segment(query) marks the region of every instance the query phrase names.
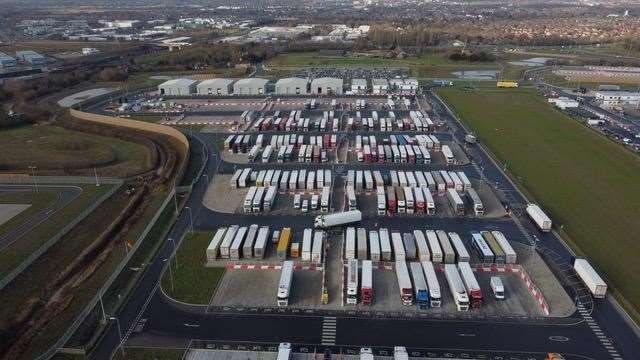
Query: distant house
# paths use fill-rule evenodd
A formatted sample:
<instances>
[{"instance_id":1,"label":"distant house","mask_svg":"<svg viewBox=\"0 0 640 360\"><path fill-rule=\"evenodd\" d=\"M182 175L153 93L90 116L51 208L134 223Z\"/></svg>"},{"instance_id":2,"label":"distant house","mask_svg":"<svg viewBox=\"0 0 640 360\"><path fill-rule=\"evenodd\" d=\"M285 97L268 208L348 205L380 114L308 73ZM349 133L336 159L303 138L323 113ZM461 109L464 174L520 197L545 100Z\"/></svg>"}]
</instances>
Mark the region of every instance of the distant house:
<instances>
[{"instance_id":1,"label":"distant house","mask_svg":"<svg viewBox=\"0 0 640 360\"><path fill-rule=\"evenodd\" d=\"M278 95L304 95L309 93L308 89L309 83L308 79L296 77L286 78L280 79L276 82L275 87L275 93Z\"/></svg>"},{"instance_id":2,"label":"distant house","mask_svg":"<svg viewBox=\"0 0 640 360\"><path fill-rule=\"evenodd\" d=\"M159 85L158 88L160 95L177 96L188 96L196 93L198 81L184 78L175 79L169 80Z\"/></svg>"},{"instance_id":3,"label":"distant house","mask_svg":"<svg viewBox=\"0 0 640 360\"><path fill-rule=\"evenodd\" d=\"M231 95L233 88L233 80L229 79L215 78L217 79L212 79L204 80L197 85L197 95L216 95L220 96Z\"/></svg>"},{"instance_id":4,"label":"distant house","mask_svg":"<svg viewBox=\"0 0 640 360\"><path fill-rule=\"evenodd\" d=\"M238 80L234 83L233 88L234 95L262 95L266 94L266 90L265 86L270 81L266 79L256 78L246 78Z\"/></svg>"},{"instance_id":5,"label":"distant house","mask_svg":"<svg viewBox=\"0 0 640 360\"><path fill-rule=\"evenodd\" d=\"M321 77L312 80L311 85L311 93L320 95L323 94L330 94L339 95L343 94L343 78Z\"/></svg>"}]
</instances>

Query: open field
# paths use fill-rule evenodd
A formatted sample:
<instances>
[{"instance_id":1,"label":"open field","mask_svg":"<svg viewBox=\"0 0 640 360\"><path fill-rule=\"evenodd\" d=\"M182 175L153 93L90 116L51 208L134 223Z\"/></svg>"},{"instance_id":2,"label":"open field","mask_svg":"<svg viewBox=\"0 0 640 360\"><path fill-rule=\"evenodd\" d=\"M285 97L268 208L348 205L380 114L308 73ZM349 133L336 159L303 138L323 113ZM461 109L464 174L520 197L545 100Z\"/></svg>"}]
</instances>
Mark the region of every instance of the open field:
<instances>
[{"instance_id":1,"label":"open field","mask_svg":"<svg viewBox=\"0 0 640 360\"><path fill-rule=\"evenodd\" d=\"M269 61L265 66L276 71L300 69L310 66L321 67L381 67L404 68L408 69L413 76L422 77L453 77L452 72L460 70L498 69L497 63L491 62L478 62L458 61L450 60L445 53L427 53L417 57L410 57L403 59L389 59L383 58L381 54L377 56L358 55L336 56L324 56L311 52L304 53L288 53L282 54Z\"/></svg>"},{"instance_id":2,"label":"open field","mask_svg":"<svg viewBox=\"0 0 640 360\"><path fill-rule=\"evenodd\" d=\"M104 185L97 187L90 185L84 185L82 193L64 208L59 211L50 218L34 228L33 230L25 234L9 246L0 252L0 277L6 276L11 270L22 262L32 253L47 241L63 227L75 218L101 196L110 189L111 185ZM21 196L29 201L33 201L33 206L0 227L0 233L11 227L7 226L16 226L26 221L35 213L39 211L55 200L56 193L43 191L36 195L29 193L26 195L23 193L0 193L0 203L7 203L17 196Z\"/></svg>"},{"instance_id":3,"label":"open field","mask_svg":"<svg viewBox=\"0 0 640 360\"><path fill-rule=\"evenodd\" d=\"M183 240L177 252L177 267L175 260L172 263L172 268L174 284L174 290L172 290L169 270L165 272L162 278L162 286L165 292L171 297L182 302L198 304L208 304L211 297L225 271L225 268L219 268L205 267L206 259L205 251L213 235L211 232L195 232L192 234L188 233Z\"/></svg>"},{"instance_id":4,"label":"open field","mask_svg":"<svg viewBox=\"0 0 640 360\"><path fill-rule=\"evenodd\" d=\"M595 265L637 310L640 306L640 284L634 279L640 268L637 258L640 253L640 245L631 234L640 233L640 223L637 219L640 209L640 158L568 117L556 111L532 90L525 89L464 92L457 88L441 89L439 93L497 158L508 166L508 170L520 179L520 183L550 215L557 226L563 225L571 244L593 261Z\"/></svg>"},{"instance_id":5,"label":"open field","mask_svg":"<svg viewBox=\"0 0 640 360\"><path fill-rule=\"evenodd\" d=\"M127 176L143 172L150 167L151 156L147 148L142 145L117 139L64 129L59 127L43 125L45 126L24 126L0 131L0 163L0 171L24 172L29 171L27 166L36 166L39 174L93 174L93 167L97 168L99 176Z\"/></svg>"}]
</instances>

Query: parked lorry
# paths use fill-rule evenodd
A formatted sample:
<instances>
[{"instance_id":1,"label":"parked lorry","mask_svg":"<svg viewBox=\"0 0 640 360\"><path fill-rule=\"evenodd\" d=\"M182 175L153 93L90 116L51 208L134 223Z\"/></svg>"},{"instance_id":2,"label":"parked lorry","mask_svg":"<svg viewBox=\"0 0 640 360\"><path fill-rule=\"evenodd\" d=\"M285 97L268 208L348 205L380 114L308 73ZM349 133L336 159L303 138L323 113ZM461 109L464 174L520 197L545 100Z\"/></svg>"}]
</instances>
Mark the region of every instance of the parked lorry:
<instances>
[{"instance_id":1,"label":"parked lorry","mask_svg":"<svg viewBox=\"0 0 640 360\"><path fill-rule=\"evenodd\" d=\"M345 234L345 259L350 260L356 258L356 229L353 227L347 227Z\"/></svg>"},{"instance_id":2,"label":"parked lorry","mask_svg":"<svg viewBox=\"0 0 640 360\"><path fill-rule=\"evenodd\" d=\"M356 305L358 297L358 260L354 259L348 260L347 271L347 275L346 298L346 304L351 305Z\"/></svg>"},{"instance_id":3,"label":"parked lorry","mask_svg":"<svg viewBox=\"0 0 640 360\"><path fill-rule=\"evenodd\" d=\"M367 232L365 228L358 228L357 231L357 258L360 260L366 260L368 257L368 247Z\"/></svg>"},{"instance_id":4,"label":"parked lorry","mask_svg":"<svg viewBox=\"0 0 640 360\"><path fill-rule=\"evenodd\" d=\"M428 286L430 306L433 307L441 307L441 295L439 282L436 275L434 266L432 262L428 261L422 261L421 263Z\"/></svg>"},{"instance_id":5,"label":"parked lorry","mask_svg":"<svg viewBox=\"0 0 640 360\"><path fill-rule=\"evenodd\" d=\"M457 268L455 264L444 264L445 276L452 296L456 305L458 311L465 311L469 310L469 298L467 294L465 286L461 278Z\"/></svg>"},{"instance_id":6,"label":"parked lorry","mask_svg":"<svg viewBox=\"0 0 640 360\"><path fill-rule=\"evenodd\" d=\"M413 288L406 262L405 260L396 260L395 267L399 289L400 296L402 305L407 306L413 305Z\"/></svg>"},{"instance_id":7,"label":"parked lorry","mask_svg":"<svg viewBox=\"0 0 640 360\"><path fill-rule=\"evenodd\" d=\"M313 242L311 254L311 263L318 265L322 263L323 247L324 236L324 232L320 230L315 230L313 238Z\"/></svg>"},{"instance_id":8,"label":"parked lorry","mask_svg":"<svg viewBox=\"0 0 640 360\"><path fill-rule=\"evenodd\" d=\"M314 221L314 228L320 228L325 229L333 227L359 222L362 220L362 212L358 210L353 210L344 212L343 212L317 216Z\"/></svg>"},{"instance_id":9,"label":"parked lorry","mask_svg":"<svg viewBox=\"0 0 640 360\"><path fill-rule=\"evenodd\" d=\"M467 293L470 299L470 303L473 308L479 308L482 304L483 297L481 289L473 272L468 262L458 262L458 268L459 270L467 291Z\"/></svg>"},{"instance_id":10,"label":"parked lorry","mask_svg":"<svg viewBox=\"0 0 640 360\"><path fill-rule=\"evenodd\" d=\"M550 231L552 226L552 222L551 220L538 205L534 204L528 204L526 208L527 213L541 231L546 232Z\"/></svg>"},{"instance_id":11,"label":"parked lorry","mask_svg":"<svg viewBox=\"0 0 640 360\"><path fill-rule=\"evenodd\" d=\"M381 256L381 260L388 261L392 260L392 249L388 230L385 228L380 228L378 231L380 243Z\"/></svg>"},{"instance_id":12,"label":"parked lorry","mask_svg":"<svg viewBox=\"0 0 640 360\"><path fill-rule=\"evenodd\" d=\"M418 262L411 262L410 265L411 276L413 280L414 294L418 308L422 310L427 309L429 305L429 298L427 285L421 264Z\"/></svg>"},{"instance_id":13,"label":"parked lorry","mask_svg":"<svg viewBox=\"0 0 640 360\"><path fill-rule=\"evenodd\" d=\"M587 260L580 258L576 258L574 261L574 269L578 275L588 288L595 298L604 298L606 294L607 289L607 285L604 281Z\"/></svg>"},{"instance_id":14,"label":"parked lorry","mask_svg":"<svg viewBox=\"0 0 640 360\"><path fill-rule=\"evenodd\" d=\"M502 232L498 231L492 231L491 233L502 249L505 255L505 263L510 264L515 264L517 260L517 255L513 248Z\"/></svg>"},{"instance_id":15,"label":"parked lorry","mask_svg":"<svg viewBox=\"0 0 640 360\"><path fill-rule=\"evenodd\" d=\"M449 188L448 190L447 188L447 198L449 201L451 208L452 208L455 215L461 216L465 214L465 207L464 203L458 193L453 189Z\"/></svg>"},{"instance_id":16,"label":"parked lorry","mask_svg":"<svg viewBox=\"0 0 640 360\"><path fill-rule=\"evenodd\" d=\"M371 259L362 261L360 294L361 296L361 304L369 306L373 304L373 278L372 280L373 265Z\"/></svg>"},{"instance_id":17,"label":"parked lorry","mask_svg":"<svg viewBox=\"0 0 640 360\"><path fill-rule=\"evenodd\" d=\"M289 300L290 292L292 284L293 276L293 261L284 261L281 268L281 274L278 286L277 295L277 305L280 307L289 305Z\"/></svg>"},{"instance_id":18,"label":"parked lorry","mask_svg":"<svg viewBox=\"0 0 640 360\"><path fill-rule=\"evenodd\" d=\"M286 260L289 249L289 245L291 238L291 228L286 227L282 229L277 246L277 256L278 260L282 261Z\"/></svg>"}]
</instances>

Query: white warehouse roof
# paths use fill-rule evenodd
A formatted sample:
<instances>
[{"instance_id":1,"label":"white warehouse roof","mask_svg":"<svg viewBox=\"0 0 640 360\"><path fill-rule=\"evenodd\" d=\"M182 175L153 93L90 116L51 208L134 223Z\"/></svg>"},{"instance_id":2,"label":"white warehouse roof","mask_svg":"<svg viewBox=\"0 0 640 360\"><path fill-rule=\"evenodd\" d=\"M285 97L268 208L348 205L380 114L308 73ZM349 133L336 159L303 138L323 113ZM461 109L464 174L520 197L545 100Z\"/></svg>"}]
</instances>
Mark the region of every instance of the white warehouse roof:
<instances>
[{"instance_id":1,"label":"white warehouse roof","mask_svg":"<svg viewBox=\"0 0 640 360\"><path fill-rule=\"evenodd\" d=\"M209 79L201 81L198 85L198 87L202 87L221 88L225 88L231 85L234 81L231 79L217 78L213 78L215 79Z\"/></svg>"},{"instance_id":2,"label":"white warehouse roof","mask_svg":"<svg viewBox=\"0 0 640 360\"><path fill-rule=\"evenodd\" d=\"M269 81L270 80L259 78L246 78L236 81L235 85L233 86L244 87L264 87Z\"/></svg>"},{"instance_id":3,"label":"white warehouse roof","mask_svg":"<svg viewBox=\"0 0 640 360\"><path fill-rule=\"evenodd\" d=\"M320 77L322 78L317 78L312 80L311 84L315 87L317 86L321 86L340 87L340 89L343 85L343 79L341 78L325 77Z\"/></svg>"},{"instance_id":4,"label":"white warehouse roof","mask_svg":"<svg viewBox=\"0 0 640 360\"><path fill-rule=\"evenodd\" d=\"M367 86L367 80L362 78L354 78L356 79L352 79L351 84L352 86L365 87Z\"/></svg>"},{"instance_id":5,"label":"white warehouse roof","mask_svg":"<svg viewBox=\"0 0 640 360\"><path fill-rule=\"evenodd\" d=\"M276 83L276 87L283 86L306 86L307 83L308 85L308 79L304 78L294 77L288 77L290 78L285 78L279 79Z\"/></svg>"},{"instance_id":6,"label":"white warehouse roof","mask_svg":"<svg viewBox=\"0 0 640 360\"><path fill-rule=\"evenodd\" d=\"M191 79L181 78L177 78L179 79L172 79L165 82L159 85L159 87L163 87L176 86L188 87L193 85L197 83L198 81Z\"/></svg>"}]
</instances>

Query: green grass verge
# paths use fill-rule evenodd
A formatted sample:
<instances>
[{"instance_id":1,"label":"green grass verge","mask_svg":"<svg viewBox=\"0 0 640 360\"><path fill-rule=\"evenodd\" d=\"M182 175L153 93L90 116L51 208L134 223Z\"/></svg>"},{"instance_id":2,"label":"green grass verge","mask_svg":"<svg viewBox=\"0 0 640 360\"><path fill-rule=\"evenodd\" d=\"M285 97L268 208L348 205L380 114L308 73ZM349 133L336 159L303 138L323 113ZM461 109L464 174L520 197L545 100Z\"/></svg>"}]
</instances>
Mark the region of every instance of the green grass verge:
<instances>
[{"instance_id":1,"label":"green grass verge","mask_svg":"<svg viewBox=\"0 0 640 360\"><path fill-rule=\"evenodd\" d=\"M197 304L207 304L211 297L224 273L225 268L215 268L205 267L206 257L205 251L213 235L211 232L194 232L194 234L188 233L183 240L177 252L177 267L175 261L172 262L173 284L174 285L172 290L170 274L168 270L163 274L161 285L164 291L171 297L176 300L188 303Z\"/></svg>"},{"instance_id":2,"label":"green grass verge","mask_svg":"<svg viewBox=\"0 0 640 360\"><path fill-rule=\"evenodd\" d=\"M21 224L56 201L56 193L53 191L41 190L37 193L33 191L0 192L0 204L26 204L30 205L29 207L7 221L0 225L0 234L3 234Z\"/></svg>"},{"instance_id":3,"label":"green grass verge","mask_svg":"<svg viewBox=\"0 0 640 360\"><path fill-rule=\"evenodd\" d=\"M60 230L75 218L101 196L109 190L113 185L104 184L99 187L91 185L81 185L83 191L77 198L73 200L65 207L48 219L31 230L0 252L0 278L5 276ZM47 199L55 200L55 192L48 193L40 192ZM40 208L47 206L47 204L41 204L41 200L37 200L36 205ZM34 195L24 195L23 201L31 198ZM24 217L20 214L20 220L26 220L30 217ZM32 198L35 199L40 198L40 194ZM0 194L0 203L2 203L2 197ZM30 211L33 206L25 211ZM13 223L14 218L9 222Z\"/></svg>"},{"instance_id":4,"label":"green grass verge","mask_svg":"<svg viewBox=\"0 0 640 360\"><path fill-rule=\"evenodd\" d=\"M80 173L93 175L93 168L96 167L101 176L126 176L143 172L150 167L151 157L149 151L142 145L109 137L74 131L54 126L40 125L42 126L23 126L0 131L0 163L0 170L7 170L27 172L29 166L37 166L39 174L59 174Z\"/></svg>"},{"instance_id":5,"label":"green grass verge","mask_svg":"<svg viewBox=\"0 0 640 360\"><path fill-rule=\"evenodd\" d=\"M581 253L589 257L614 288L620 291L636 311L640 306L640 283L636 280L640 265L637 259L640 254L640 243L636 241L636 234L640 233L640 158L622 147L555 110L531 89L480 91L464 92L457 88L448 88L438 92L478 137L499 160L508 164L508 170L521 179L520 183L550 215L557 226L563 225L569 241Z\"/></svg>"}]
</instances>

